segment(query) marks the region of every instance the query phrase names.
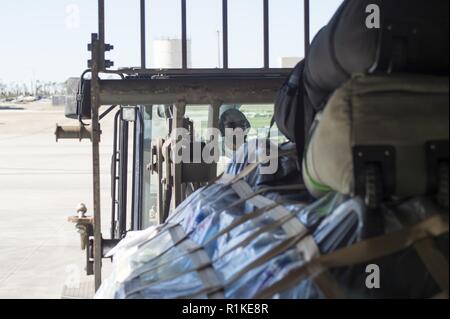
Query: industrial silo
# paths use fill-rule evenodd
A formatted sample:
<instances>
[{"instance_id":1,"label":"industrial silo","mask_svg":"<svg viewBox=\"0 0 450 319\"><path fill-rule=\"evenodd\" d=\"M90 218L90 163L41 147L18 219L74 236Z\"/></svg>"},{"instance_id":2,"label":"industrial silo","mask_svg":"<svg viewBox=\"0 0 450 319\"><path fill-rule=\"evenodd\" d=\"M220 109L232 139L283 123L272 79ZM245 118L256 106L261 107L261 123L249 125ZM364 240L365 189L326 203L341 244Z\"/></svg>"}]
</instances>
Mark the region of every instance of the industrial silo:
<instances>
[{"instance_id":1,"label":"industrial silo","mask_svg":"<svg viewBox=\"0 0 450 319\"><path fill-rule=\"evenodd\" d=\"M181 39L171 38L164 38L162 39L157 39L153 41L153 62L154 68L162 69L181 68L182 66L182 43ZM191 66L191 42L189 39L187 42L187 59L188 57L187 65L189 69Z\"/></svg>"}]
</instances>

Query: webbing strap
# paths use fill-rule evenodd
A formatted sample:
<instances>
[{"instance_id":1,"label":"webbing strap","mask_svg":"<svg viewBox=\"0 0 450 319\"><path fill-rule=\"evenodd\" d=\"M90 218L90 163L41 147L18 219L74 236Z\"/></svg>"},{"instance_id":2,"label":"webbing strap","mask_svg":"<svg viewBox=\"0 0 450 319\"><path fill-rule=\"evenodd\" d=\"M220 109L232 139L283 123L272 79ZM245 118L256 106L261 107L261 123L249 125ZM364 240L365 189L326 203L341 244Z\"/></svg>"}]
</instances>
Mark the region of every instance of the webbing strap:
<instances>
[{"instance_id":1,"label":"webbing strap","mask_svg":"<svg viewBox=\"0 0 450 319\"><path fill-rule=\"evenodd\" d=\"M218 233L216 235L205 242L205 246L216 240L222 236L228 233L239 226L250 220L257 218L265 213L279 205L281 205L279 203L275 203L265 207L261 208L257 208L257 209L250 213L246 214L226 227Z\"/></svg>"},{"instance_id":2,"label":"webbing strap","mask_svg":"<svg viewBox=\"0 0 450 319\"><path fill-rule=\"evenodd\" d=\"M303 238L308 232L306 228L299 220L294 217L297 215L290 212L282 206L277 205L276 203L266 198L263 198L267 201L260 204L270 204L274 207L266 213L274 219L273 223L259 229L236 245L231 248L219 257L218 258L222 258L226 255L241 247L244 247L261 234L280 227L284 230L289 237L281 243L245 267L231 278L228 280L227 285L233 282L249 271L263 264L283 252L295 245L304 238L305 244L301 245L297 247L305 258L309 259L314 257L319 251L312 237Z\"/></svg>"},{"instance_id":3,"label":"webbing strap","mask_svg":"<svg viewBox=\"0 0 450 319\"><path fill-rule=\"evenodd\" d=\"M185 233L184 229L181 225L177 225L177 226L170 229L169 230L175 246L187 238L187 234Z\"/></svg>"},{"instance_id":4,"label":"webbing strap","mask_svg":"<svg viewBox=\"0 0 450 319\"><path fill-rule=\"evenodd\" d=\"M323 295L327 299L346 299L346 296L339 285L326 269L320 273L312 278L313 282L319 289Z\"/></svg>"},{"instance_id":5,"label":"webbing strap","mask_svg":"<svg viewBox=\"0 0 450 319\"><path fill-rule=\"evenodd\" d=\"M167 222L171 222L174 218L181 214L188 205L192 203L192 201L196 198L195 196L191 196L178 206L172 214L168 217ZM224 185L228 185L230 181L235 176L231 176L226 174L221 174L221 175L205 187L202 191L206 191L212 185L214 185L214 183ZM209 194L210 197L214 194Z\"/></svg>"},{"instance_id":6,"label":"webbing strap","mask_svg":"<svg viewBox=\"0 0 450 319\"><path fill-rule=\"evenodd\" d=\"M247 201L256 207L259 208L269 207L275 204L275 202L261 195L260 194L275 190L279 191L282 190L293 190L302 189L305 187L302 185L291 185L265 188L258 191L249 196L241 196L246 193L245 188L252 189L245 181L241 181L234 185L235 191L239 194L243 200ZM283 219L284 217L291 216L293 217L294 215L284 207L280 205L276 205L269 211L268 215L276 221ZM284 223L280 226L285 230L287 234L293 236L302 231L304 227L298 220L294 219L289 223Z\"/></svg>"},{"instance_id":7,"label":"webbing strap","mask_svg":"<svg viewBox=\"0 0 450 319\"><path fill-rule=\"evenodd\" d=\"M281 151L279 152L275 155L273 155L266 157L260 159L254 163L251 163L246 166L243 170L230 181L231 184L235 184L234 183L245 178L258 168L259 165L265 163L283 156L297 156L297 153L295 149L290 149L292 150Z\"/></svg>"},{"instance_id":8,"label":"webbing strap","mask_svg":"<svg viewBox=\"0 0 450 319\"><path fill-rule=\"evenodd\" d=\"M230 285L245 274L269 261L280 254L288 250L298 244L304 237L306 233L301 233L295 236L290 237L279 244L262 255L258 258L247 265L229 279L226 283L226 285Z\"/></svg>"},{"instance_id":9,"label":"webbing strap","mask_svg":"<svg viewBox=\"0 0 450 319\"><path fill-rule=\"evenodd\" d=\"M264 206L274 202L266 198L264 203L257 202L253 199L260 195L268 192L287 191L301 190L305 190L305 186L301 184L294 185L280 186L266 187L254 192L249 193L245 191L245 195L243 197L243 190L246 189L242 187L249 187L247 183L243 181L241 181L233 186L233 188L241 198L241 199L233 203L223 210L227 210L242 204L246 202L250 202L256 206ZM255 199L259 201L262 198Z\"/></svg>"},{"instance_id":10,"label":"webbing strap","mask_svg":"<svg viewBox=\"0 0 450 319\"><path fill-rule=\"evenodd\" d=\"M320 290L326 299L345 299L345 295L338 284L326 269L321 269L323 270L310 278L316 285ZM302 255L305 262L309 262L314 258L320 257L320 251L312 235L304 237L297 245L298 252Z\"/></svg>"},{"instance_id":11,"label":"webbing strap","mask_svg":"<svg viewBox=\"0 0 450 319\"><path fill-rule=\"evenodd\" d=\"M183 212L184 208L188 205L194 200L195 196L191 196L178 206L173 213L168 215L170 216L168 217L166 222L170 222L182 212ZM223 184L227 184L232 177L223 173L222 173L204 187L202 191L208 190L207 189L216 183Z\"/></svg>"},{"instance_id":12,"label":"webbing strap","mask_svg":"<svg viewBox=\"0 0 450 319\"><path fill-rule=\"evenodd\" d=\"M277 228L281 227L289 236L293 237L299 234L306 234L307 230L303 224L295 217L297 213L292 213L282 206L277 204L273 201L260 195L257 192L252 194L252 196L240 196L244 197L239 203L247 201L252 201L253 205L263 210L267 207L274 206L273 208L267 211L267 215L273 219L273 223L262 227L237 244L233 246L215 260L216 261L221 258L237 249L246 245L263 233L268 232ZM241 194L245 193L245 187L250 187L246 182L241 181L232 187L244 187L241 189L236 189L237 194ZM279 187L271 187L264 190L273 189ZM258 214L254 214L252 218L258 217ZM298 187L303 185L293 185L293 187ZM241 223L237 223L238 226Z\"/></svg>"},{"instance_id":13,"label":"webbing strap","mask_svg":"<svg viewBox=\"0 0 450 319\"><path fill-rule=\"evenodd\" d=\"M177 246L181 244L185 241L188 236L184 231L183 227L179 224L170 224L168 228L164 229L161 233L168 232L171 237L173 245L164 250L157 255L145 261L147 263L148 263L164 255L172 249ZM145 271L137 271L133 272L133 277L139 276L154 269L159 267L155 267L150 269L145 269ZM153 240L158 237L155 237L139 245L138 244L138 249L141 249L143 245L147 244Z\"/></svg>"},{"instance_id":14,"label":"webbing strap","mask_svg":"<svg viewBox=\"0 0 450 319\"><path fill-rule=\"evenodd\" d=\"M305 186L302 184L282 186L265 187L255 192L251 188L245 181L238 181L231 185L231 186L236 193L240 196L240 200L237 201L231 204L223 210L228 210L232 208L242 204L248 201L252 201L256 197L262 194L269 192L289 191L302 190L306 190ZM173 218L181 212L181 211L171 216ZM267 205L267 201L266 203L263 205ZM261 200L260 198L256 200ZM253 205L258 206L259 205Z\"/></svg>"},{"instance_id":15,"label":"webbing strap","mask_svg":"<svg viewBox=\"0 0 450 319\"><path fill-rule=\"evenodd\" d=\"M445 292L440 292L442 293L439 293L431 298L429 299L449 299L449 294Z\"/></svg>"},{"instance_id":16,"label":"webbing strap","mask_svg":"<svg viewBox=\"0 0 450 319\"><path fill-rule=\"evenodd\" d=\"M220 286L220 282L214 270L210 269L212 264L208 256L202 247L193 242L184 231L184 230L181 226L173 228L171 233L173 238L174 242L183 243L178 246L183 249L187 249L186 253L187 252L191 259L194 267L193 271L197 271L206 289L216 289Z\"/></svg>"},{"instance_id":17,"label":"webbing strap","mask_svg":"<svg viewBox=\"0 0 450 319\"><path fill-rule=\"evenodd\" d=\"M202 247L192 245L190 241L185 240L185 241L180 242L178 246L173 246L166 251L156 257L156 258L160 258L171 250L177 248L181 248L184 252L179 255L175 258L171 260L168 260L164 262L160 262L157 264L150 267L146 266L141 267L138 271L133 272L132 277L131 276L128 278L135 278L146 274L150 272L155 271L168 265L168 264L172 264L177 262L184 257L190 254L192 254L198 250L203 249Z\"/></svg>"},{"instance_id":18,"label":"webbing strap","mask_svg":"<svg viewBox=\"0 0 450 319\"><path fill-rule=\"evenodd\" d=\"M213 261L215 262L219 259L231 253L235 250L246 246L261 234L268 232L282 226L282 225L286 223L294 217L292 216L285 216L280 219L269 225L262 227L247 237L237 244L233 246Z\"/></svg>"},{"instance_id":19,"label":"webbing strap","mask_svg":"<svg viewBox=\"0 0 450 319\"><path fill-rule=\"evenodd\" d=\"M275 221L274 227L282 226L288 229L290 234L292 231L292 224L288 225L284 225L286 221L290 219L294 216L282 206L279 207L275 202L261 196L262 197L255 206L258 207L261 205L270 205L266 207L262 207L261 211L257 210L247 215L242 216L244 219L235 223L232 227L229 227L229 231L233 228L238 226L246 221L245 219L250 220L260 215L266 211L270 211L270 217L271 216ZM185 252L180 254L177 258L181 258L199 249L203 249L202 247L196 246L188 246L191 241L184 239L188 239L190 234L185 234L184 230L180 224L170 224L165 231L171 231L172 239L177 244L162 252L157 258L162 256L177 245L181 247ZM239 196L251 199L260 195L255 195L248 184L244 181L240 181L233 186ZM244 244L255 238L254 236L253 236L240 244ZM255 235L256 236L267 230L267 226ZM157 266L157 267L145 270L145 272L153 270L162 266L162 265ZM232 207L238 204L234 203L225 209L233 208ZM271 211L270 210L271 206L274 206L275 210ZM270 187L269 188L265 188L265 190L271 190L274 188ZM289 216L289 218L285 218L281 221L282 217ZM212 238L206 243L210 242L216 238ZM232 251L235 247L226 252L228 253ZM215 236L217 238L221 235L225 234L220 234ZM240 200L239 203L246 202ZM297 229L299 225L296 226L295 229ZM268 230L272 229L270 226Z\"/></svg>"},{"instance_id":20,"label":"webbing strap","mask_svg":"<svg viewBox=\"0 0 450 319\"><path fill-rule=\"evenodd\" d=\"M442 254L436 247L434 243L432 238L425 238L415 243L414 247L433 278L439 286L442 291L448 293L449 291L449 265L447 260Z\"/></svg>"},{"instance_id":21,"label":"webbing strap","mask_svg":"<svg viewBox=\"0 0 450 319\"><path fill-rule=\"evenodd\" d=\"M262 209L258 209L250 213L245 215L240 219L230 225L212 238L205 242L204 246L206 246L232 230L242 224L251 219L256 218L261 215L270 210L280 204L274 204L269 206ZM177 260L189 254L191 254L199 250L204 249L191 240L186 240L189 238L185 238L187 239L179 242L178 247L182 249L184 253L179 254L176 259ZM169 261L158 265L152 268L147 269L143 272L139 274L142 274L159 268L171 262ZM173 249L177 246L173 246L158 256L159 257L163 256L165 253L171 249Z\"/></svg>"},{"instance_id":22,"label":"webbing strap","mask_svg":"<svg viewBox=\"0 0 450 319\"><path fill-rule=\"evenodd\" d=\"M220 177L220 178L217 179L211 182L211 183L215 183L219 184L228 185L235 176L226 173L222 173Z\"/></svg>"},{"instance_id":23,"label":"webbing strap","mask_svg":"<svg viewBox=\"0 0 450 319\"><path fill-rule=\"evenodd\" d=\"M395 253L411 246L418 241L431 236L436 237L449 232L448 215L436 215L414 226L389 234L357 243L351 246L336 251L329 254L314 258L309 262L292 270L286 277L259 293L256 298L270 298L275 294L286 290L296 284L307 275L314 275L319 273L326 269L353 265L359 264Z\"/></svg>"},{"instance_id":24,"label":"webbing strap","mask_svg":"<svg viewBox=\"0 0 450 319\"><path fill-rule=\"evenodd\" d=\"M287 190L296 189L302 189L304 185L292 185L277 187L271 187L263 189L260 191L250 194L251 188L245 181L241 181L233 185L233 189L238 193L242 200L237 202L241 203L243 201L248 202L254 206L258 208L262 208L270 206L276 202L265 197L260 195L260 192L263 193L274 189L279 190L283 189ZM286 209L282 205L277 205L269 212L269 216L276 220L278 220L284 217L292 214ZM283 224L282 226L288 234L294 233L299 229L300 229L304 226L298 221L296 227L294 226L295 222L290 223L292 224Z\"/></svg>"},{"instance_id":25,"label":"webbing strap","mask_svg":"<svg viewBox=\"0 0 450 319\"><path fill-rule=\"evenodd\" d=\"M183 249L187 249L186 254L187 252L192 261L194 270L191 270L197 272L201 280L204 287L204 291L207 293L222 288L222 285L213 267L210 259L206 252L202 248L189 238L182 227L176 227L172 233L174 240L182 243L183 244L178 246Z\"/></svg>"},{"instance_id":26,"label":"webbing strap","mask_svg":"<svg viewBox=\"0 0 450 319\"><path fill-rule=\"evenodd\" d=\"M188 256L191 260L194 268L190 272L197 272L203 286L201 292L209 295L211 292L213 298L220 298L220 291L223 287L216 272L213 268L212 263L208 255L203 248L190 239L181 225L177 225L169 229L174 245L172 248L176 246L185 251L183 255ZM135 277L141 276L145 273L159 268L158 266L141 273ZM166 278L163 280L173 279L179 276L181 274L176 274L171 278ZM148 284L147 287L158 283L161 281L155 281ZM142 289L138 289L129 293L136 293ZM166 253L170 248L158 256L159 257Z\"/></svg>"},{"instance_id":27,"label":"webbing strap","mask_svg":"<svg viewBox=\"0 0 450 319\"><path fill-rule=\"evenodd\" d=\"M290 238L257 259L233 276L227 281L227 285L231 284L248 272L265 263L296 245L299 252L303 257L305 262L309 262L314 258L320 255L319 249L316 244L313 237L309 235L304 238L304 234L298 234L297 236ZM313 281L321 291L325 298L330 299L344 299L345 295L337 283L325 269L311 278Z\"/></svg>"},{"instance_id":28,"label":"webbing strap","mask_svg":"<svg viewBox=\"0 0 450 319\"><path fill-rule=\"evenodd\" d=\"M138 244L137 247L138 249L152 241L155 240L167 232L168 232L173 228L179 226L179 224L171 223L169 223L165 225L165 227L159 229L157 234L154 236Z\"/></svg>"},{"instance_id":29,"label":"webbing strap","mask_svg":"<svg viewBox=\"0 0 450 319\"><path fill-rule=\"evenodd\" d=\"M185 249L192 261L194 270L191 270L197 272L202 282L204 288L201 291L201 293L206 293L210 299L218 299L223 298L223 294L219 291L223 290L223 287L208 255L203 248L193 241L186 235L186 239L180 244L180 248Z\"/></svg>"},{"instance_id":30,"label":"webbing strap","mask_svg":"<svg viewBox=\"0 0 450 319\"><path fill-rule=\"evenodd\" d=\"M290 149L292 150L281 151L274 155L268 157L264 157L253 163L248 164L237 176L233 176L226 174L222 174L220 175L205 187L206 190L211 184L218 183L226 185L232 185L245 178L258 168L258 166L262 164L278 158L284 156L297 156L296 149ZM188 204L193 200L191 199L190 201L181 207L177 208L174 213L170 214L167 221L171 221L172 219L180 214L186 206Z\"/></svg>"},{"instance_id":31,"label":"webbing strap","mask_svg":"<svg viewBox=\"0 0 450 319\"><path fill-rule=\"evenodd\" d=\"M198 271L199 276L202 281L204 287L205 288L199 292L204 293L208 294L208 298L214 297L215 298L220 298L217 294L219 290L223 290L223 287L217 276L217 274L213 267L208 267Z\"/></svg>"}]
</instances>

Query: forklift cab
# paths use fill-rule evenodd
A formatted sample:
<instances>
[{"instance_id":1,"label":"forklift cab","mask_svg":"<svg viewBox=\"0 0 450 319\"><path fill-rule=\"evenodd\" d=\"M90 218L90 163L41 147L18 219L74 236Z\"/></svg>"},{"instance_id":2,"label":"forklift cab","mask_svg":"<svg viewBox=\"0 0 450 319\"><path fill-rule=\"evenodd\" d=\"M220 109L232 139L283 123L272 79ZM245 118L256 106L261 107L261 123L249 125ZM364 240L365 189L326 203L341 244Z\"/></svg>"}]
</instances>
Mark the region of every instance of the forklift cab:
<instances>
[{"instance_id":1,"label":"forklift cab","mask_svg":"<svg viewBox=\"0 0 450 319\"><path fill-rule=\"evenodd\" d=\"M146 0L140 0L141 20L141 67L112 70L113 63L105 58L105 53L114 48L105 42L105 0L99 0L99 33L93 34L89 48L93 56L89 62L89 68L75 84L76 98L70 100L65 115L79 120L79 126L57 128L57 138L87 138L92 141L93 153L93 174L94 216L91 220L75 219L79 225L85 223L87 262L87 273L95 276L96 290L101 286L102 260L113 247L131 231L142 230L150 226L164 223L169 217L171 211L178 207L190 194L216 180L223 169L214 161L180 161L181 155L175 149L177 142L182 142L182 149L197 150L203 153L209 143L221 150L226 148L236 151L235 142L222 139L224 128L243 129L246 140L270 136L278 142L284 138L270 133L274 98L289 76L291 69L270 69L269 56L269 0L263 0L264 32L264 67L259 69L230 69L228 61L228 0L222 0L223 39L223 69L188 69L187 0L181 0L182 53L180 69L157 70L146 68ZM111 193L112 201L111 222L109 238L101 232L99 157L99 147L101 132L100 123L109 112L114 112L114 134L111 164ZM377 200L379 196L377 186L379 175L366 177L375 183L368 185L359 182L346 188L356 188L342 194L354 195L362 188ZM348 147L348 162L354 161L355 169L346 171L350 177L356 172L361 161L358 155L369 153L369 162L378 155L378 148L374 154L372 148L355 151ZM310 48L310 12L309 0L304 0L304 30L305 52ZM322 135L317 135L310 144L319 149L329 140L327 133ZM326 163L321 166L327 168L340 151L327 148L331 153L320 158ZM318 128L325 130L336 122L334 116ZM448 136L445 151L440 147L444 154L439 159L446 158L448 175ZM385 170L380 179L395 178L390 170ZM390 168L395 159L381 160L382 166ZM319 162L309 152L306 157L314 164ZM310 169L316 173L320 170L312 166L304 167L304 172ZM325 173L327 177L332 176L341 167ZM118 79L101 79L105 75L115 75ZM381 148L381 158L387 154L386 148ZM316 176L310 173L305 180L312 177L321 180ZM314 192L315 182L308 186ZM369 146L377 146L372 138ZM447 176L447 210L448 206L448 180ZM221 153L213 155L217 160ZM104 111L101 106L109 106Z\"/></svg>"},{"instance_id":2,"label":"forklift cab","mask_svg":"<svg viewBox=\"0 0 450 319\"><path fill-rule=\"evenodd\" d=\"M238 69L229 67L228 44L228 0L222 0L222 69L188 69L187 0L181 0L181 69L151 69L146 66L146 0L140 0L141 50L141 66L136 68L112 69L114 63L106 59L106 53L114 49L112 45L105 43L105 0L98 0L99 32L92 35L88 48L92 56L88 63L88 68L78 80L69 81L66 117L78 120L78 125L67 127L57 127L56 133L57 139L91 139L93 150L93 183L94 205L92 218L71 219L86 237L87 275L95 275L95 288L101 285L101 261L108 251L130 231L141 230L149 226L162 223L167 219L171 210L176 207L192 192L216 179L225 166L227 152L233 151L232 143L224 141L220 128L242 128L248 138L266 137L271 126L274 96L291 70L271 68L269 61L269 0L263 0L263 17L264 64L262 68ZM110 232L107 236L101 232L99 157L99 145L101 138L101 123L110 112L114 112L114 134L111 164L111 190L112 204ZM219 150L224 150L221 164L216 162L205 162L179 163L170 156L174 140L170 135L180 129L187 131L185 147L203 149L206 143L214 143ZM305 31L305 46L309 46L309 0L304 0ZM213 157L218 160L221 156L220 152ZM130 161L128 153L133 154ZM276 135L272 138L283 138Z\"/></svg>"}]
</instances>

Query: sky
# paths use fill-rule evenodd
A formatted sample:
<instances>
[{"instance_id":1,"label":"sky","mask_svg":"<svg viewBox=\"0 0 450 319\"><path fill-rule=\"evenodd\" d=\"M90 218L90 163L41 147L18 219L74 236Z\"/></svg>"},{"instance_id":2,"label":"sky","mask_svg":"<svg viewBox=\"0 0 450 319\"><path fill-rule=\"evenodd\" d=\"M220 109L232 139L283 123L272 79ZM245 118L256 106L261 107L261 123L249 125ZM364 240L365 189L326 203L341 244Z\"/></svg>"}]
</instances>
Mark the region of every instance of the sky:
<instances>
[{"instance_id":1,"label":"sky","mask_svg":"<svg viewBox=\"0 0 450 319\"><path fill-rule=\"evenodd\" d=\"M1 0L0 5L0 80L4 82L29 82L35 80L62 82L70 77L77 76L86 68L89 55L87 48L91 33L97 32L97 0ZM229 0L229 67L249 67L254 68L263 66L263 0ZM218 56L222 49L218 42L218 31L222 33L221 0L187 0L188 28L188 36L191 41L191 59L193 68L213 68L218 67L219 60ZM115 67L139 66L140 62L139 37L139 0L105 0L106 8L106 42L113 44L115 49L106 56L115 62ZM270 0L270 67L280 67L280 58L295 56L300 57L304 56L303 37L303 0ZM154 66L152 58L152 40L167 37L181 38L181 0L147 0L147 58L150 67ZM311 30L312 36L329 20L342 0L311 0Z\"/></svg>"}]
</instances>

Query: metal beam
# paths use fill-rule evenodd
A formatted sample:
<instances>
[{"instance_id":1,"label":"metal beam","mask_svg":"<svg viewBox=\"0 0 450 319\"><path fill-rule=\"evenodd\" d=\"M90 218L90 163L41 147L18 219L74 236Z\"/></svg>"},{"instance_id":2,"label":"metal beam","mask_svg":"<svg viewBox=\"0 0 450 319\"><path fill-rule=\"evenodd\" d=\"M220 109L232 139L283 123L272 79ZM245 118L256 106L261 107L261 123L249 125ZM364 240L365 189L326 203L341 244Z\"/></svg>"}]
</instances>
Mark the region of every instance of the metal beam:
<instances>
[{"instance_id":1,"label":"metal beam","mask_svg":"<svg viewBox=\"0 0 450 319\"><path fill-rule=\"evenodd\" d=\"M141 40L140 38L141 52L141 68L145 69L146 67L146 6L145 4L146 0L140 0L140 32Z\"/></svg>"},{"instance_id":2,"label":"metal beam","mask_svg":"<svg viewBox=\"0 0 450 319\"><path fill-rule=\"evenodd\" d=\"M223 25L222 29L223 33L223 67L224 69L228 69L228 63L229 65L228 58L228 0L223 0L222 7L222 13Z\"/></svg>"},{"instance_id":3,"label":"metal beam","mask_svg":"<svg viewBox=\"0 0 450 319\"><path fill-rule=\"evenodd\" d=\"M217 100L209 106L208 119L208 128L210 129L212 128L217 129L219 128L220 110L222 105L222 101L218 100ZM219 136L214 136L215 132L211 131L208 134L207 139L208 137L208 142L212 142L214 141L216 145L214 145L215 149L217 150L219 146L218 144L219 142ZM210 176L217 176L217 162L213 162L209 167L211 169ZM219 154L214 154L217 156L216 160L219 160ZM205 168L207 167L206 165Z\"/></svg>"},{"instance_id":4,"label":"metal beam","mask_svg":"<svg viewBox=\"0 0 450 319\"><path fill-rule=\"evenodd\" d=\"M225 103L273 103L277 92L285 80L284 76L275 78L252 78L216 79L212 78L196 79L164 79L142 80L102 80L100 84L100 100L102 105L109 105L113 104L126 105L153 104L172 104L178 101L184 101L188 104L198 104L209 105L219 100Z\"/></svg>"},{"instance_id":5,"label":"metal beam","mask_svg":"<svg viewBox=\"0 0 450 319\"><path fill-rule=\"evenodd\" d=\"M93 184L94 222L94 265L95 287L98 291L102 281L102 243L101 220L101 206L100 183L100 152L99 147L101 132L99 117L99 111L101 103L99 94L100 84L99 74L100 70L100 65L104 60L104 0L99 0L98 4L99 8L99 39L93 35L91 46L92 52L91 93L92 123L91 121L92 133Z\"/></svg>"},{"instance_id":6,"label":"metal beam","mask_svg":"<svg viewBox=\"0 0 450 319\"><path fill-rule=\"evenodd\" d=\"M124 236L127 230L127 210L128 188L128 161L129 139L129 122L121 120L119 126L119 170L118 205L119 227L119 237Z\"/></svg>"},{"instance_id":7,"label":"metal beam","mask_svg":"<svg viewBox=\"0 0 450 319\"><path fill-rule=\"evenodd\" d=\"M269 32L269 0L264 0L264 11L263 9L264 15L264 64L264 68L267 69L270 67L270 53Z\"/></svg>"},{"instance_id":8,"label":"metal beam","mask_svg":"<svg viewBox=\"0 0 450 319\"><path fill-rule=\"evenodd\" d=\"M105 26L105 0L98 0L98 43L99 41L98 50L98 67L99 71L103 71L105 64L105 39L106 35Z\"/></svg>"},{"instance_id":9,"label":"metal beam","mask_svg":"<svg viewBox=\"0 0 450 319\"><path fill-rule=\"evenodd\" d=\"M119 235L117 233L117 226L118 226L117 222L118 202L117 191L118 185L118 173L117 168L119 160L118 143L119 143L118 139L119 125L120 118L122 111L121 109L116 112L114 119L114 124L113 147L113 156L111 166L111 192L112 196L111 197L112 201L111 206L111 227L110 231L111 239L119 238Z\"/></svg>"},{"instance_id":10,"label":"metal beam","mask_svg":"<svg viewBox=\"0 0 450 319\"><path fill-rule=\"evenodd\" d=\"M172 169L171 173L173 191L172 192L172 208L176 209L183 200L184 197L182 177L182 165L181 161L176 161L180 155L174 152L175 157L172 163ZM186 104L183 100L174 104L173 109L173 132L177 132L179 129L184 128L184 121L186 109ZM172 149L173 150L177 149L175 146L177 142L180 142L180 140L173 140Z\"/></svg>"},{"instance_id":11,"label":"metal beam","mask_svg":"<svg viewBox=\"0 0 450 319\"><path fill-rule=\"evenodd\" d=\"M181 0L181 12L182 18L181 16L182 26L182 67L183 69L187 69L188 65L187 60L188 62L187 51L187 15L186 0Z\"/></svg>"},{"instance_id":12,"label":"metal beam","mask_svg":"<svg viewBox=\"0 0 450 319\"><path fill-rule=\"evenodd\" d=\"M225 70L214 68L207 68L177 69L151 69L129 68L122 68L119 70L106 70L101 72L106 74L129 75L131 76L136 75L159 76L187 76L191 77L200 76L210 76L208 77L219 76L222 78L238 76L247 76L252 75L266 77L282 76L287 77L292 72L292 68L271 68L268 70L261 68L255 68L251 69L247 68L230 68Z\"/></svg>"},{"instance_id":13,"label":"metal beam","mask_svg":"<svg viewBox=\"0 0 450 319\"><path fill-rule=\"evenodd\" d=\"M304 0L304 42L305 52L305 56L308 54L310 45L310 1L308 0Z\"/></svg>"},{"instance_id":14,"label":"metal beam","mask_svg":"<svg viewBox=\"0 0 450 319\"><path fill-rule=\"evenodd\" d=\"M105 1L103 0L98 0L98 18L99 40L100 44L105 43Z\"/></svg>"}]
</instances>

